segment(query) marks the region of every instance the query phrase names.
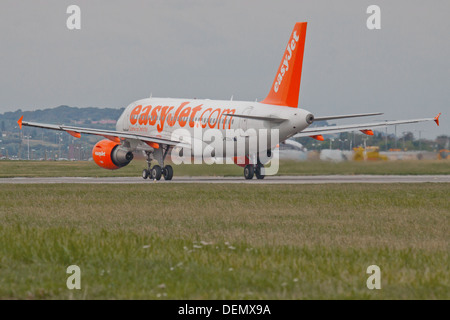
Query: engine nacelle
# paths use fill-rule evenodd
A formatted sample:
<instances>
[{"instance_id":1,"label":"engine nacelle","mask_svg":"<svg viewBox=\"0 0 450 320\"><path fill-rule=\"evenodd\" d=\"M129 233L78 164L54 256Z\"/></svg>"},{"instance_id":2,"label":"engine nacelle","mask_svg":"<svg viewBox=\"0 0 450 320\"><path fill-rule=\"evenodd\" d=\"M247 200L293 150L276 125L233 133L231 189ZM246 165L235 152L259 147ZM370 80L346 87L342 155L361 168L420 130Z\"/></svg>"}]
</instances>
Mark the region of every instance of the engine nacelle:
<instances>
[{"instance_id":1,"label":"engine nacelle","mask_svg":"<svg viewBox=\"0 0 450 320\"><path fill-rule=\"evenodd\" d=\"M113 170L118 169L127 165L128 165L133 158L133 153L130 151L122 147L119 143L108 140L100 140L94 147L92 153L93 158L96 164L101 167L106 169Z\"/></svg>"}]
</instances>

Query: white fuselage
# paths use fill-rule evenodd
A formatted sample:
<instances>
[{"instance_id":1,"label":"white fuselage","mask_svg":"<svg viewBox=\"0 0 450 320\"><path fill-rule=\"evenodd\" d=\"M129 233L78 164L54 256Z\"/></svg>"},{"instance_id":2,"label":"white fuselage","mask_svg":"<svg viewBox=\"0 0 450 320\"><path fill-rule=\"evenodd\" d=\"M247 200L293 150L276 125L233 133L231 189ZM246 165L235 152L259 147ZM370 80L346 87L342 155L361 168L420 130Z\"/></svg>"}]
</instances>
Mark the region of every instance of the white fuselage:
<instances>
[{"instance_id":1,"label":"white fuselage","mask_svg":"<svg viewBox=\"0 0 450 320\"><path fill-rule=\"evenodd\" d=\"M286 139L309 126L308 119L311 115L308 111L299 108L271 105L255 102L188 99L154 98L148 98L133 102L128 106L120 117L116 125L117 131L135 132L143 135L156 136L163 138L183 140L184 135L199 138L198 132L194 132L196 127L204 130L214 129L224 137L229 137L230 133L244 137L248 131L254 130L259 138L259 131L265 129L270 137L271 129L278 130L279 141L271 141L267 149L275 147L278 142ZM208 144L201 134L200 138L203 144ZM275 120L264 120L264 118L270 118ZM234 156L225 154L225 149L223 156Z\"/></svg>"}]
</instances>

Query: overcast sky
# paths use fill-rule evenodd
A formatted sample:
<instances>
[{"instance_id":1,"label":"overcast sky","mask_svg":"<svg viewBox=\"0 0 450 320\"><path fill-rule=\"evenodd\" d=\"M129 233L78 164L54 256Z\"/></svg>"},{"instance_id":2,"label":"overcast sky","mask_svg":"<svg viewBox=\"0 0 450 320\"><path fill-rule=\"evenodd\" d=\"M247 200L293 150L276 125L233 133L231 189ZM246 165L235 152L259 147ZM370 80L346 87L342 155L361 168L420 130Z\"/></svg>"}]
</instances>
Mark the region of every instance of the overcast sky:
<instances>
[{"instance_id":1,"label":"overcast sky","mask_svg":"<svg viewBox=\"0 0 450 320\"><path fill-rule=\"evenodd\" d=\"M433 138L437 135L450 133L448 123L450 108L450 0L416 1L363 1L321 1L315 0L293 1L229 1L136 1L93 0L88 1L2 0L0 6L0 111L31 110L67 105L81 107L124 107L132 101L152 95L157 97L228 99L233 95L235 100L263 100L269 91L294 24L300 21L308 22L299 106L318 116L377 111L386 113L380 119L403 119L433 117L439 112L443 113L440 128L431 123L398 127L397 132L412 131L417 138L420 130L423 137ZM81 30L69 31L66 26L67 6L75 4L81 8ZM381 30L368 30L366 9L371 3L381 7Z\"/></svg>"}]
</instances>

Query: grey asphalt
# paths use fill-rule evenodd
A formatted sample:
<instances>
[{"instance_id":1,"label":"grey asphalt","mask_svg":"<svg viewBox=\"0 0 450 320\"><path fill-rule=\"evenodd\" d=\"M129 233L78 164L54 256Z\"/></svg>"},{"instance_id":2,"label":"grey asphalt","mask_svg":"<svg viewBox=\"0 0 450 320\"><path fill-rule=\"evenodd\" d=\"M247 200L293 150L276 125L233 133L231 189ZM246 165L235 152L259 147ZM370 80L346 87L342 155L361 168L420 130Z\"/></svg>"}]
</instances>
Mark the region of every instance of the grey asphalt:
<instances>
[{"instance_id":1,"label":"grey asphalt","mask_svg":"<svg viewBox=\"0 0 450 320\"><path fill-rule=\"evenodd\" d=\"M450 183L450 175L320 175L318 176L267 176L262 180L252 179L254 180L245 180L244 177L226 177L204 176L190 177L186 176L174 177L172 181L164 181L163 177L160 181L145 180L140 177L51 177L26 178L22 177L12 178L1 178L0 183L11 184L43 184L58 183L71 184L75 183L80 184L123 184L180 183L204 183L265 184L322 184L345 183L437 183Z\"/></svg>"}]
</instances>

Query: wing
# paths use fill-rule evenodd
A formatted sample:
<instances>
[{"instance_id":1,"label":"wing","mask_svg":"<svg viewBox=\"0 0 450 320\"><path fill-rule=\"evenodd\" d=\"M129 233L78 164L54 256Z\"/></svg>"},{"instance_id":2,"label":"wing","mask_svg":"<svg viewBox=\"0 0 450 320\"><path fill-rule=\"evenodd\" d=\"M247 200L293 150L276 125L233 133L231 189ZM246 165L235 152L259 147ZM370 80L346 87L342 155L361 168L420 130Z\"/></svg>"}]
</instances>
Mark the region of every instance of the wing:
<instances>
[{"instance_id":1,"label":"wing","mask_svg":"<svg viewBox=\"0 0 450 320\"><path fill-rule=\"evenodd\" d=\"M311 137L315 138L319 140L323 140L323 136L322 138L321 135L326 134L331 134L345 132L357 131L361 131L366 134L373 135L372 128L389 126L392 125L408 124L429 121L435 121L438 126L439 124L439 117L441 114L440 112L436 117L432 118L427 118L406 120L390 121L378 122L352 125L332 126L318 127L308 128L292 136L295 137Z\"/></svg>"},{"instance_id":2,"label":"wing","mask_svg":"<svg viewBox=\"0 0 450 320\"><path fill-rule=\"evenodd\" d=\"M105 130L70 126L60 125L47 124L32 122L27 122L23 121L23 115L18 121L19 127L25 126L41 128L61 131L65 131L76 138L80 138L82 134L88 134L102 136L106 138L115 142L119 143L123 140L128 139L133 139L142 141L146 143L152 143L165 144L170 146L174 146L178 145L183 147L188 146L187 142L179 140L160 134L146 134L134 133L111 130Z\"/></svg>"}]
</instances>

